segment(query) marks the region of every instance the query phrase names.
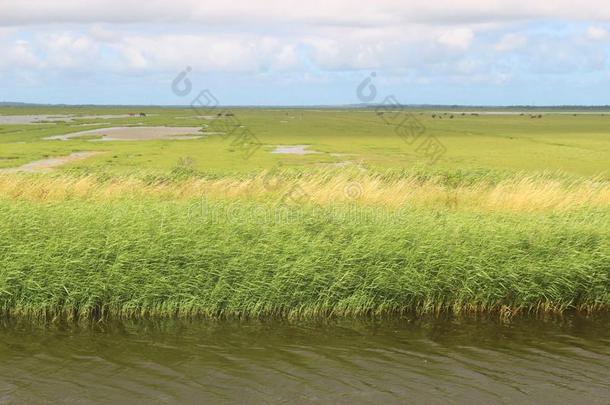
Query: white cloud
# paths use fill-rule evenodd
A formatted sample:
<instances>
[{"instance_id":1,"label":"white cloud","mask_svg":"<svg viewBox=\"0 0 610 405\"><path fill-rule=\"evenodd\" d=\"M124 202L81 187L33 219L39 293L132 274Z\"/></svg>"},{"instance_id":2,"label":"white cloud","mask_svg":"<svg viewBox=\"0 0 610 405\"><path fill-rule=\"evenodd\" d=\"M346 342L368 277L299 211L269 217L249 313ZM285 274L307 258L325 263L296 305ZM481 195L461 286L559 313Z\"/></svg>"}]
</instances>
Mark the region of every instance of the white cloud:
<instances>
[{"instance_id":1,"label":"white cloud","mask_svg":"<svg viewBox=\"0 0 610 405\"><path fill-rule=\"evenodd\" d=\"M293 68L297 66L299 62L297 53L295 45L287 45L280 47L278 53L274 55L274 66L279 70L285 70Z\"/></svg>"},{"instance_id":2,"label":"white cloud","mask_svg":"<svg viewBox=\"0 0 610 405\"><path fill-rule=\"evenodd\" d=\"M474 75L502 80L514 73L514 64L541 71L567 72L585 68L602 69L607 59L605 45L598 41L610 37L602 22L610 19L610 8L602 6L605 1L581 0L577 5L571 0L510 1L506 0L438 0L434 2L387 0L366 3L341 0L280 1L272 0L220 2L216 0L154 0L145 4L140 0L57 0L53 2L40 0L0 0L0 67L6 71L11 65L43 70L101 72L131 75L176 72L190 65L199 72L221 72L247 74L294 71L301 75L369 69L383 69L397 74ZM559 24L563 27L579 27L570 31L582 42L568 41L556 47L555 42L564 41L552 32ZM530 20L542 19L543 30L535 31ZM583 38L582 21L590 25Z\"/></svg>"},{"instance_id":3,"label":"white cloud","mask_svg":"<svg viewBox=\"0 0 610 405\"><path fill-rule=\"evenodd\" d=\"M508 52L525 47L528 42L527 36L523 34L512 33L508 33L503 36L494 46L494 50L501 52Z\"/></svg>"},{"instance_id":4,"label":"white cloud","mask_svg":"<svg viewBox=\"0 0 610 405\"><path fill-rule=\"evenodd\" d=\"M147 59L140 50L135 47L130 46L126 45L119 45L117 48L121 55L125 64L124 68L128 70L140 70L145 69L150 65Z\"/></svg>"},{"instance_id":5,"label":"white cloud","mask_svg":"<svg viewBox=\"0 0 610 405\"><path fill-rule=\"evenodd\" d=\"M246 35L184 34L169 34L167 35L124 35L120 43L108 45L113 49L117 50L129 69L150 69L158 71L164 71L181 69L188 65L200 71L216 71L250 73L254 73L270 69L286 70L293 67L297 64L298 60L294 44L288 43L275 38L263 36Z\"/></svg>"},{"instance_id":6,"label":"white cloud","mask_svg":"<svg viewBox=\"0 0 610 405\"><path fill-rule=\"evenodd\" d=\"M76 35L69 33L43 35L38 39L40 43L44 44L44 50L47 57L46 61L50 66L68 69L79 69L86 65L95 66L100 62L97 57L99 54L99 45L88 36L80 35Z\"/></svg>"},{"instance_id":7,"label":"white cloud","mask_svg":"<svg viewBox=\"0 0 610 405\"><path fill-rule=\"evenodd\" d=\"M458 28L448 31L444 32L439 35L437 39L438 43L445 46L462 50L466 50L469 48L474 37L474 34L471 29L465 28Z\"/></svg>"},{"instance_id":8,"label":"white cloud","mask_svg":"<svg viewBox=\"0 0 610 405\"><path fill-rule=\"evenodd\" d=\"M311 59L315 64L324 69L337 70L365 69L378 67L381 63L383 45L377 41L367 42L356 41L349 38L340 41L332 39L317 37L319 38L309 38L304 41L309 47Z\"/></svg>"},{"instance_id":9,"label":"white cloud","mask_svg":"<svg viewBox=\"0 0 610 405\"><path fill-rule=\"evenodd\" d=\"M605 29L601 27L597 26L591 26L587 29L586 34L587 38L595 41L602 40L609 38L609 32Z\"/></svg>"},{"instance_id":10,"label":"white cloud","mask_svg":"<svg viewBox=\"0 0 610 405\"><path fill-rule=\"evenodd\" d=\"M0 4L0 25L44 24L49 23L112 23L157 22L183 24L189 23L222 24L233 23L266 26L271 23L291 27L301 24L327 26L379 27L419 22L457 24L484 22L518 21L526 19L547 19L551 18L577 20L610 21L610 9L607 5L607 0L541 0L537 1L525 0L440 0L425 2L417 0L380 0L366 3L347 0L310 0L306 2L299 0L235 0L222 2L215 0L180 0L143 2L139 0L90 0L86 1L68 0L3 0Z\"/></svg>"},{"instance_id":11,"label":"white cloud","mask_svg":"<svg viewBox=\"0 0 610 405\"><path fill-rule=\"evenodd\" d=\"M95 40L101 42L111 43L115 43L120 42L121 38L120 33L115 30L109 30L105 27L99 24L94 24L89 30L89 35Z\"/></svg>"},{"instance_id":12,"label":"white cloud","mask_svg":"<svg viewBox=\"0 0 610 405\"><path fill-rule=\"evenodd\" d=\"M42 66L41 62L35 54L29 42L24 40L17 40L13 42L0 42L0 54L2 54L2 58L0 58L0 68L8 69L9 68L15 70L38 68Z\"/></svg>"}]
</instances>

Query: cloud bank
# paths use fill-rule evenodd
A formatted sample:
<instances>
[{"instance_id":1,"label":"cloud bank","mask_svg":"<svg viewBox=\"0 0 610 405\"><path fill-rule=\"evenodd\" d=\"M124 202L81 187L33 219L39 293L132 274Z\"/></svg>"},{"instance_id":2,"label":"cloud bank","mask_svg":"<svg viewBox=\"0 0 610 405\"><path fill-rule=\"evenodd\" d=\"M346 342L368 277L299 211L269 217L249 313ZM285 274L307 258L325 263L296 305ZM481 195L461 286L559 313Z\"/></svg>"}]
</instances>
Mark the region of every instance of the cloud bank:
<instances>
[{"instance_id":1,"label":"cloud bank","mask_svg":"<svg viewBox=\"0 0 610 405\"><path fill-rule=\"evenodd\" d=\"M307 83L335 83L335 87L375 70L390 85L415 87L469 85L473 91L487 85L486 98L501 86L512 84L526 88L528 81L552 85L568 78L575 86L571 91L607 83L610 76L610 10L605 1L585 0L578 2L566 0L545 1L465 0L458 2L443 0L432 2L385 0L360 4L345 0L307 1L238 1L177 0L171 1L97 0L85 1L1 0L0 6L0 81L8 90L0 98L15 97L17 87L37 86L42 89L61 88L62 82L75 77L109 81L116 84L147 80L161 83L188 65L201 75L218 75L230 83L248 80L287 86L305 94Z\"/></svg>"}]
</instances>

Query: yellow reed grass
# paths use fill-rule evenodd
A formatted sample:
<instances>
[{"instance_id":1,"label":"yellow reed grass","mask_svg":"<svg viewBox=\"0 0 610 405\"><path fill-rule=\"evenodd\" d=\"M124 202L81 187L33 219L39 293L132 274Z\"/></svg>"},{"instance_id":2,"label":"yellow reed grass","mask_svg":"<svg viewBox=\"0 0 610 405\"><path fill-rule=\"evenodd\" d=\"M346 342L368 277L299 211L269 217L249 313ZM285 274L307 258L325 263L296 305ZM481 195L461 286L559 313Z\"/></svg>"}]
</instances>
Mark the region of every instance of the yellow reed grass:
<instances>
[{"instance_id":1,"label":"yellow reed grass","mask_svg":"<svg viewBox=\"0 0 610 405\"><path fill-rule=\"evenodd\" d=\"M377 175L367 174L340 174L326 175L319 173L305 174L294 180L281 174L262 173L257 176L245 179L227 177L219 179L191 178L179 181L151 183L137 177L117 177L102 182L92 175L83 177L15 174L0 174L0 198L34 201L47 201L73 199L100 200L112 200L126 198L150 198L184 200L206 197L224 199L250 199L273 202L281 201L294 204L319 204L323 205L348 203L395 208L407 205L423 207L474 210L520 212L563 211L589 207L610 207L610 182L596 179L567 183L549 179L520 176L491 185L483 181L467 186L449 187L432 180L424 182L414 177L386 180Z\"/></svg>"}]
</instances>

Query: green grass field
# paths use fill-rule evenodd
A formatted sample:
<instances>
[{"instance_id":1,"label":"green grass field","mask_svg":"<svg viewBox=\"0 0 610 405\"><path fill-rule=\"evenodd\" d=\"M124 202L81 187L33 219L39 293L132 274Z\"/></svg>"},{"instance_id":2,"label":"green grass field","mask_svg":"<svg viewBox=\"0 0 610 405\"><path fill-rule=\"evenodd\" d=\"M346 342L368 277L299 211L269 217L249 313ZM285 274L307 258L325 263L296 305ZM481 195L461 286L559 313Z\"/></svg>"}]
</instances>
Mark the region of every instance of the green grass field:
<instances>
[{"instance_id":1,"label":"green grass field","mask_svg":"<svg viewBox=\"0 0 610 405\"><path fill-rule=\"evenodd\" d=\"M37 317L42 319L162 316L259 317L320 317L452 312L457 313L492 312L507 316L526 312L607 311L610 306L610 114L537 113L520 115L413 111L420 137L409 143L374 110L304 109L232 109L234 116L213 119L196 116L191 109L156 108L44 107L2 107L0 115L76 114L70 122L23 124L0 123L0 169L14 168L39 160L70 155L75 152L102 152L40 173L0 172L0 308L6 316ZM242 126L253 133L260 145L245 143L236 135L210 134L195 140L97 141L99 136L67 140L46 140L42 138L97 128L128 126L170 126L203 127L203 135L221 124L238 132ZM270 153L278 145L307 145L314 153L303 155ZM437 140L445 152L435 160L420 149L418 141ZM77 115L122 114L145 112L147 117L81 118Z\"/></svg>"},{"instance_id":2,"label":"green grass field","mask_svg":"<svg viewBox=\"0 0 610 405\"><path fill-rule=\"evenodd\" d=\"M84 108L0 108L0 114L122 114L145 111L149 116L108 119L76 119L69 123L14 125L0 124L0 168L14 166L51 156L62 156L77 151L101 151L105 153L92 159L66 166L85 171L116 173L128 173L138 169L161 173L169 171L183 158L190 158L195 169L203 172L224 174L249 173L280 165L305 169L346 161L374 170L423 168L427 170L513 173L518 172L559 172L579 176L608 176L610 114L545 114L539 119L533 119L528 115L477 115L454 113L416 112L412 113L425 128L424 137L435 137L447 151L431 166L427 157L417 151L418 144L408 144L379 116L372 111L336 110L232 109L235 118L252 132L262 145L246 160L241 147L234 145L235 137L209 136L205 139L176 141L93 142L89 140L43 141L44 137L97 128L140 124L148 126L195 126L212 125L211 120L203 119L190 109L149 109ZM311 150L323 152L301 156L269 154L276 145L294 145L307 144ZM432 118L432 114L440 114L444 119ZM78 126L96 123L100 126ZM233 120L226 120L229 126Z\"/></svg>"}]
</instances>

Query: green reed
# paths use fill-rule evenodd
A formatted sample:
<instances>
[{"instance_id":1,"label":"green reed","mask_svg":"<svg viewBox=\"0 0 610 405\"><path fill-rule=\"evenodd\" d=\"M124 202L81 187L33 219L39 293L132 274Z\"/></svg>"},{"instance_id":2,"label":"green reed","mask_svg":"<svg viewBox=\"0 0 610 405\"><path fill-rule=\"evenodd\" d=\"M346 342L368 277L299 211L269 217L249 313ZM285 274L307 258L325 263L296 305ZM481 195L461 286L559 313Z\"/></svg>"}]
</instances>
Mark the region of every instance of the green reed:
<instances>
[{"instance_id":1,"label":"green reed","mask_svg":"<svg viewBox=\"0 0 610 405\"><path fill-rule=\"evenodd\" d=\"M125 199L111 202L79 201L35 202L0 200L0 310L5 316L42 318L195 317L347 317L414 313L469 312L497 312L504 315L524 312L607 311L610 301L610 213L606 210L582 210L559 214L516 214L472 213L437 209L367 210L355 207L279 207L251 202L131 200Z\"/></svg>"}]
</instances>

